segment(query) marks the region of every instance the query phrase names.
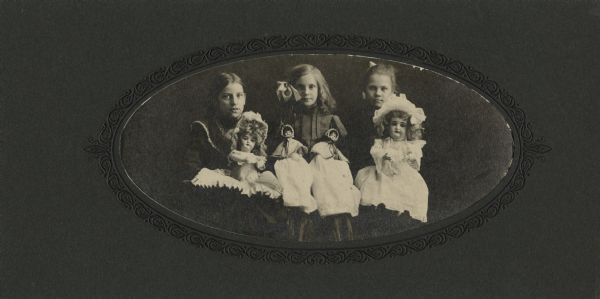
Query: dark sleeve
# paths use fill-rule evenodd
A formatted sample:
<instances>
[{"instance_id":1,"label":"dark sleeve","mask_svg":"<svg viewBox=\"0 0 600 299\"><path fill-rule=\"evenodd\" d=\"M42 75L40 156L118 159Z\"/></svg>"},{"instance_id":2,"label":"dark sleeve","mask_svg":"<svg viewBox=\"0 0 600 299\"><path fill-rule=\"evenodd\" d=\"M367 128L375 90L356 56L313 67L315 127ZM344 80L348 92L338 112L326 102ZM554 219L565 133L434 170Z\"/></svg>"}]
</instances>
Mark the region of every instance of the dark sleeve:
<instances>
[{"instance_id":1,"label":"dark sleeve","mask_svg":"<svg viewBox=\"0 0 600 299\"><path fill-rule=\"evenodd\" d=\"M337 115L333 115L332 118L332 127L337 129L339 131L340 135L340 137L344 138L345 137L348 135L348 132L343 124L341 120Z\"/></svg>"},{"instance_id":2,"label":"dark sleeve","mask_svg":"<svg viewBox=\"0 0 600 299\"><path fill-rule=\"evenodd\" d=\"M351 134L347 141L349 151L347 157L353 162L349 165L354 176L361 168L368 166L373 165L373 161L370 155L370 149L373 143L374 137L371 133L373 129L370 116L365 114L360 111L358 111L352 115L351 130Z\"/></svg>"},{"instance_id":3,"label":"dark sleeve","mask_svg":"<svg viewBox=\"0 0 600 299\"><path fill-rule=\"evenodd\" d=\"M333 115L332 118L331 122L330 127L333 128L337 129L340 135L340 136L336 144L337 149L343 153L348 153L349 149L347 137L348 137L348 132L345 127L338 115Z\"/></svg>"},{"instance_id":4,"label":"dark sleeve","mask_svg":"<svg viewBox=\"0 0 600 299\"><path fill-rule=\"evenodd\" d=\"M190 134L191 140L184 155L184 163L187 169L186 176L190 176L184 179L192 179L202 168L206 167L207 158L211 157L212 147L208 143L208 136L205 128L198 122L191 123Z\"/></svg>"}]
</instances>

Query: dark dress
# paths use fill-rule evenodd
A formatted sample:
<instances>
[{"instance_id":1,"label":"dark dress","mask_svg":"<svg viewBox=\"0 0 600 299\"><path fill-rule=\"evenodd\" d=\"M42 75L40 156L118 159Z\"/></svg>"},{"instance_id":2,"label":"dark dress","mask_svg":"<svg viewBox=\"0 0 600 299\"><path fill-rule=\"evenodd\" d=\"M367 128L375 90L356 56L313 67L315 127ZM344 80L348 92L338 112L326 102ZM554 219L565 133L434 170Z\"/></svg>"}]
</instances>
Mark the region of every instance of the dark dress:
<instances>
[{"instance_id":1,"label":"dark dress","mask_svg":"<svg viewBox=\"0 0 600 299\"><path fill-rule=\"evenodd\" d=\"M347 143L348 153L348 157L351 162L350 166L353 177L361 169L367 166L374 165L374 163L370 154L370 149L376 137L376 131L372 121L373 114L376 109L372 106L363 106L354 111L349 117L352 121L348 123L348 129L351 133L348 138Z\"/></svg>"},{"instance_id":2,"label":"dark dress","mask_svg":"<svg viewBox=\"0 0 600 299\"><path fill-rule=\"evenodd\" d=\"M237 120L221 120L216 118L205 120L200 120L192 122L191 127L191 142L185 154L185 162L186 168L185 179L192 179L202 168L217 169L227 169L229 162L227 157L231 150L232 143L231 138L231 133L235 126Z\"/></svg>"},{"instance_id":3,"label":"dark dress","mask_svg":"<svg viewBox=\"0 0 600 299\"><path fill-rule=\"evenodd\" d=\"M310 149L315 143L323 140L325 132L329 129L333 128L338 130L340 136L337 145L343 152L345 148L345 138L348 134L346 128L338 116L329 112L325 109L320 107L306 108L300 105L295 105L292 107L288 107L280 119L279 128L285 124L289 124L294 128L295 138ZM279 142L281 142L283 138L279 137Z\"/></svg>"},{"instance_id":4,"label":"dark dress","mask_svg":"<svg viewBox=\"0 0 600 299\"><path fill-rule=\"evenodd\" d=\"M182 202L182 215L208 225L235 232L260 236L276 237L280 238L285 235L285 224L282 219L286 218L285 210L281 201L262 196L255 195L253 198L249 198L238 191L224 188L208 188L196 187L189 183L180 198ZM231 137L237 123L236 119L225 120L216 118L194 121L191 125L191 141L185 154L185 166L187 170L184 180L191 180L202 168L215 169L231 169L231 163L228 158L232 145Z\"/></svg>"}]
</instances>

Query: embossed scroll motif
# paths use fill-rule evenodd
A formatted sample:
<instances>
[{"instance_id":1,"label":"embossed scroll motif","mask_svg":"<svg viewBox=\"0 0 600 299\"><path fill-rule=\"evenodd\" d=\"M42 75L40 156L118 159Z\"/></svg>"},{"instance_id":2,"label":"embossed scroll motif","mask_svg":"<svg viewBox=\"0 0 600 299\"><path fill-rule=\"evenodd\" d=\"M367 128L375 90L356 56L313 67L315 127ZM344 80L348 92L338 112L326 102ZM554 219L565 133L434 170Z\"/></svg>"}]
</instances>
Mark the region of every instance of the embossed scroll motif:
<instances>
[{"instance_id":1,"label":"embossed scroll motif","mask_svg":"<svg viewBox=\"0 0 600 299\"><path fill-rule=\"evenodd\" d=\"M480 72L460 62L433 51L394 41L351 35L301 34L286 36L273 36L232 43L225 46L202 50L182 58L151 73L122 95L109 113L97 136L89 138L85 151L96 157L103 177L118 199L126 208L159 230L195 246L236 256L271 262L320 264L362 262L396 256L402 256L446 243L450 239L457 238L469 231L482 225L513 201L524 186L535 161L543 158L551 149L541 138L535 138L525 113L517 104L514 98ZM195 223L157 203L145 190L138 190L125 169L121 145L125 127L145 102L169 85L203 71L245 59L272 57L299 53L309 53L314 55L343 54L349 57L359 55L384 59L423 69L465 89L473 91L484 102L493 106L509 131L506 136L512 137L510 168L505 171L503 181L493 191L487 190L488 196L480 196L476 205L466 204L460 209L466 211L454 220L440 221L441 225L427 224L409 234L400 233L359 242L353 241L323 244L307 242L299 243L283 242L278 246L278 240L265 242L255 236L247 237L234 234L225 226L221 234L214 224ZM231 197L218 190L207 189L202 196L218 198ZM470 176L483 179L488 174L483 170ZM435 122L435 114L429 113L427 122ZM281 199L269 201L272 206L281 205ZM433 148L436 141L427 140L428 147ZM228 201L224 200L218 204L226 205ZM431 127L432 135L437 132Z\"/></svg>"}]
</instances>

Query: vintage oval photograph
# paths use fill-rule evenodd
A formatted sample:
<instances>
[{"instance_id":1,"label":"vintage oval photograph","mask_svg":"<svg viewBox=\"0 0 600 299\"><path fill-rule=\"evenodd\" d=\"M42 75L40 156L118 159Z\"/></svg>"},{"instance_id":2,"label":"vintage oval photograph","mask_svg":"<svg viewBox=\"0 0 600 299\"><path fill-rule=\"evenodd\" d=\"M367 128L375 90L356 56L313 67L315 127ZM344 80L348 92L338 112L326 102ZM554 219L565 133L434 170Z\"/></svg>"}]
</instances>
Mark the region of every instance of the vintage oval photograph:
<instances>
[{"instance_id":1,"label":"vintage oval photograph","mask_svg":"<svg viewBox=\"0 0 600 299\"><path fill-rule=\"evenodd\" d=\"M123 125L120 141L120 158L128 179L146 196L161 207L200 226L247 236L298 242L334 242L360 240L395 235L422 228L467 210L497 187L507 174L513 160L513 139L510 126L500 110L472 87L441 73L404 62L347 54L285 54L241 59L188 74L159 89L139 104Z\"/></svg>"}]
</instances>

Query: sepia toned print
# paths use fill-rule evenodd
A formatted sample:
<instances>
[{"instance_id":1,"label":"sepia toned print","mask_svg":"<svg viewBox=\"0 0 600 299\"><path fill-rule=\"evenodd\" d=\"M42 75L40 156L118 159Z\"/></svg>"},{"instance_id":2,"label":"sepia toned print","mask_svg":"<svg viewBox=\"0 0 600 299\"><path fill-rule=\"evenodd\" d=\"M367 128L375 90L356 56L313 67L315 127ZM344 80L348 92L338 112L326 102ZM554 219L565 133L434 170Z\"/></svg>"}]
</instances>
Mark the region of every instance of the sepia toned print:
<instances>
[{"instance_id":1,"label":"sepia toned print","mask_svg":"<svg viewBox=\"0 0 600 299\"><path fill-rule=\"evenodd\" d=\"M501 114L481 96L460 83L431 71L402 63L371 58L338 54L334 55L282 55L236 62L192 75L165 88L152 97L132 117L124 132L123 155L125 167L132 180L154 200L176 213L201 224L236 233L273 239L312 242L359 240L400 233L444 219L467 208L493 189L506 174L511 163L512 147L511 132Z\"/></svg>"}]
</instances>

